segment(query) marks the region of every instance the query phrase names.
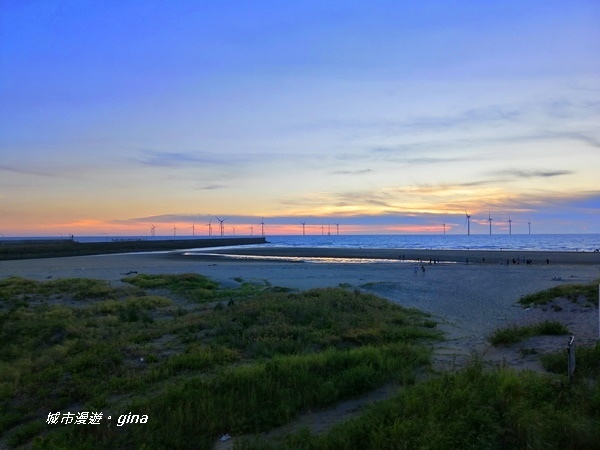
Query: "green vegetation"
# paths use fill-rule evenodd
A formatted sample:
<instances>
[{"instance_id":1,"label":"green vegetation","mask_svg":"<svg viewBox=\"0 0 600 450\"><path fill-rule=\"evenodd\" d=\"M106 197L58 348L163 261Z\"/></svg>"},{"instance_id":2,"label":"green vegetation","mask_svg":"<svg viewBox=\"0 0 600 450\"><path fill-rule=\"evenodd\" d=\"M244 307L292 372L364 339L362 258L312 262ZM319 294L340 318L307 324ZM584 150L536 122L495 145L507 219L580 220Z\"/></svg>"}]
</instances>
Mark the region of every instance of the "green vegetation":
<instances>
[{"instance_id":1,"label":"green vegetation","mask_svg":"<svg viewBox=\"0 0 600 450\"><path fill-rule=\"evenodd\" d=\"M99 280L75 278L73 279L58 279L41 283L19 277L10 277L0 281L0 301L14 301L17 297L21 300L31 300L35 298L44 299L54 296L61 299L61 296L67 296L77 300L103 298L112 298L118 291L112 288L107 282Z\"/></svg>"},{"instance_id":2,"label":"green vegetation","mask_svg":"<svg viewBox=\"0 0 600 450\"><path fill-rule=\"evenodd\" d=\"M535 336L548 335L564 335L569 334L568 328L560 322L546 320L540 323L523 326L511 326L496 330L489 338L490 343L495 346L513 344Z\"/></svg>"},{"instance_id":3,"label":"green vegetation","mask_svg":"<svg viewBox=\"0 0 600 450\"><path fill-rule=\"evenodd\" d=\"M1 444L39 448L184 448L210 448L216 437L226 432L239 433L260 432L287 421L308 409L320 408L362 394L389 382L413 383L418 372L429 365L430 351L424 342L440 338L434 323L427 315L366 294L340 289L323 289L297 293L280 288L241 282L237 288L222 288L204 276L194 275L140 275L122 280L129 284L118 288L97 280L73 279L38 282L14 277L0 280L0 426ZM104 412L100 425L46 424L49 412ZM149 416L149 425L133 424L116 426L116 417L130 412Z\"/></svg>"},{"instance_id":4,"label":"green vegetation","mask_svg":"<svg viewBox=\"0 0 600 450\"><path fill-rule=\"evenodd\" d=\"M575 352L576 356L576 368L575 375L578 377L598 378L598 374L600 374L600 343L596 343L595 347L580 347L576 346ZM567 356L566 349L560 352L541 356L541 360L544 367L547 371L559 374L563 374L567 373Z\"/></svg>"},{"instance_id":5,"label":"green vegetation","mask_svg":"<svg viewBox=\"0 0 600 450\"><path fill-rule=\"evenodd\" d=\"M584 299L591 306L597 305L598 301L598 285L600 280L596 280L595 282L588 284L569 284L561 285L542 291L522 297L519 301L519 303L526 306L535 305L544 305L549 303L558 298L565 298L575 302L580 299Z\"/></svg>"},{"instance_id":6,"label":"green vegetation","mask_svg":"<svg viewBox=\"0 0 600 450\"><path fill-rule=\"evenodd\" d=\"M541 356L547 369L560 375L544 375L501 368L486 371L479 361L455 373L435 374L416 384L417 375L428 369L431 354L428 343L441 337L430 316L361 292L338 288L294 292L267 284L250 284L237 277L237 288L225 288L200 275L136 275L118 287L98 280L71 279L40 282L14 277L0 281L0 447L50 449L183 448L208 449L221 434L258 434L289 422L302 413L327 408L391 382L404 385L396 396L369 406L364 413L317 436L306 430L266 442L258 437L235 442L238 449L271 448L323 449L433 448L474 448L593 449L600 440L600 344L590 349L578 347L575 383L567 383L565 353ZM537 334L569 333L559 322L546 322L526 327L514 327L496 332L491 340L506 344ZM99 425L47 424L50 413L63 413L104 413ZM147 423L118 424L118 417L129 413L147 416ZM523 354L534 354L536 349L524 349Z\"/></svg>"},{"instance_id":7,"label":"green vegetation","mask_svg":"<svg viewBox=\"0 0 600 450\"><path fill-rule=\"evenodd\" d=\"M129 283L142 289L149 290L163 289L183 297L189 300L203 301L215 299L216 292L219 286L217 283L201 275L195 274L167 275L153 275L139 274L139 275L124 278L123 281Z\"/></svg>"},{"instance_id":8,"label":"green vegetation","mask_svg":"<svg viewBox=\"0 0 600 450\"><path fill-rule=\"evenodd\" d=\"M283 438L278 442L259 440L247 440L236 445L236 449L374 449L394 448L513 449L596 449L600 438L600 389L598 383L592 385L584 383L569 385L564 379L528 372L518 372L508 369L483 370L482 364L476 363L466 369L456 373L446 373L405 389L393 398L374 404L361 416L338 425L322 436L311 435L306 429ZM598 370L594 373L598 381Z\"/></svg>"}]
</instances>

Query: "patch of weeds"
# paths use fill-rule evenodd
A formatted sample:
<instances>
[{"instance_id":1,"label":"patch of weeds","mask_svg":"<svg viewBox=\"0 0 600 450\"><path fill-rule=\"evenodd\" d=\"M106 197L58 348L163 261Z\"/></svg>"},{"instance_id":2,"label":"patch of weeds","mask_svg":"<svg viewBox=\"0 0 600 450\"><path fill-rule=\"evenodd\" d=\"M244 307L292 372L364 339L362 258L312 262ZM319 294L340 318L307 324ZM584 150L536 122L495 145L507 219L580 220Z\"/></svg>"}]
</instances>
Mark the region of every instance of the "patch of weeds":
<instances>
[{"instance_id":1,"label":"patch of weeds","mask_svg":"<svg viewBox=\"0 0 600 450\"><path fill-rule=\"evenodd\" d=\"M64 294L68 293L78 300L93 298L107 298L115 295L115 289L107 282L102 280L79 278L70 278L66 279L58 279L42 283L42 291L45 295L58 294Z\"/></svg>"},{"instance_id":2,"label":"patch of weeds","mask_svg":"<svg viewBox=\"0 0 600 450\"><path fill-rule=\"evenodd\" d=\"M597 303L598 291L598 281L588 284L567 284L558 286L532 294L524 296L519 300L519 303L526 306L533 305L544 305L557 298L566 298L575 303L580 297L584 298L587 302L594 305Z\"/></svg>"},{"instance_id":3,"label":"patch of weeds","mask_svg":"<svg viewBox=\"0 0 600 450\"><path fill-rule=\"evenodd\" d=\"M430 328L434 323L417 310L404 308L370 294L340 289L317 289L304 292L287 292L281 288L242 282L237 289L221 289L194 276L179 278L168 277L139 278L140 287L104 292L101 284L71 281L55 284L53 293L66 288L65 298L73 298L76 291L95 301L81 304L43 304L24 299L40 295L40 283L18 280L7 281L8 303L27 302L14 311L0 310L0 432L18 446L41 448L211 448L214 438L223 432L264 430L282 423L309 408L319 408L368 391L389 381L414 382L416 370L428 365L431 351L422 345L423 340L440 338L442 334ZM64 410L75 405L111 412L128 411L150 414L153 427L37 427L36 422L44 419L49 410ZM176 305L188 287L194 292L194 286L212 290L211 301L189 310ZM166 296L148 295L142 289L159 289Z\"/></svg>"},{"instance_id":4,"label":"patch of weeds","mask_svg":"<svg viewBox=\"0 0 600 450\"><path fill-rule=\"evenodd\" d=\"M39 420L20 425L20 426L13 428L7 437L7 444L12 447L17 447L26 443L32 439L32 438L45 430L47 426L43 421Z\"/></svg>"},{"instance_id":5,"label":"patch of weeds","mask_svg":"<svg viewBox=\"0 0 600 450\"><path fill-rule=\"evenodd\" d=\"M238 448L251 449L281 449L292 448L315 449L344 449L425 448L495 449L510 448L595 449L600 441L600 385L576 384L569 385L561 380L532 372L504 369L484 370L480 362L462 370L442 375L403 389L393 398L372 404L361 416L345 422L318 436L305 430L282 438L280 442L269 442L265 439L241 442Z\"/></svg>"},{"instance_id":6,"label":"patch of weeds","mask_svg":"<svg viewBox=\"0 0 600 450\"><path fill-rule=\"evenodd\" d=\"M139 274L132 277L123 278L122 281L133 285L143 289L154 290L160 289L169 291L177 295L192 301L203 302L214 300L216 292L219 287L218 283L202 275L198 274L189 273L187 274L163 275Z\"/></svg>"},{"instance_id":7,"label":"patch of weeds","mask_svg":"<svg viewBox=\"0 0 600 450\"><path fill-rule=\"evenodd\" d=\"M277 286L273 286L269 288L268 289L269 292L278 293L286 293L291 291L291 289L286 287Z\"/></svg>"},{"instance_id":8,"label":"patch of weeds","mask_svg":"<svg viewBox=\"0 0 600 450\"><path fill-rule=\"evenodd\" d=\"M434 328L436 327L438 323L436 321L430 320L424 320L422 326L423 326L427 328Z\"/></svg>"},{"instance_id":9,"label":"patch of weeds","mask_svg":"<svg viewBox=\"0 0 600 450\"><path fill-rule=\"evenodd\" d=\"M495 330L489 338L489 342L495 346L512 344L529 338L534 336L545 335L564 335L569 334L568 328L560 322L552 321L546 321L535 324L522 326L512 326Z\"/></svg>"},{"instance_id":10,"label":"patch of weeds","mask_svg":"<svg viewBox=\"0 0 600 450\"><path fill-rule=\"evenodd\" d=\"M370 294L349 291L337 288L309 290L301 293L280 293L266 292L261 295L226 308L220 304L215 306L212 314L206 317L214 331L213 340L245 352L248 357L269 357L276 354L288 354L302 352L312 352L330 347L344 348L420 339L437 339L440 334L431 330L432 323L424 324L425 313L405 308Z\"/></svg>"},{"instance_id":11,"label":"patch of weeds","mask_svg":"<svg viewBox=\"0 0 600 450\"><path fill-rule=\"evenodd\" d=\"M534 348L520 348L519 350L519 354L523 357L534 355L538 354L538 351Z\"/></svg>"},{"instance_id":12,"label":"patch of weeds","mask_svg":"<svg viewBox=\"0 0 600 450\"><path fill-rule=\"evenodd\" d=\"M576 365L575 374L578 376L595 378L597 381L600 376L600 342L591 347L576 347L575 351L576 359ZM566 349L561 351L541 356L540 358L543 366L549 372L561 374L566 374L568 367L568 357Z\"/></svg>"}]
</instances>

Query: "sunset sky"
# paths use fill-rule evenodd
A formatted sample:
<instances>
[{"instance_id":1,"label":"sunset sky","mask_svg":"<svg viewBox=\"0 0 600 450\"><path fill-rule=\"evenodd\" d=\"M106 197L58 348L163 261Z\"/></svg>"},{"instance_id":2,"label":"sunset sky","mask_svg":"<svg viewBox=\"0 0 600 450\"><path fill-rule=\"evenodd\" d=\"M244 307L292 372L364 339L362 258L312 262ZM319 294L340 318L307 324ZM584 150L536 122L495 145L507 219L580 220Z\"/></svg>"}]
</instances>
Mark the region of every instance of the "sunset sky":
<instances>
[{"instance_id":1,"label":"sunset sky","mask_svg":"<svg viewBox=\"0 0 600 450\"><path fill-rule=\"evenodd\" d=\"M339 223L343 233L441 233L466 234L465 211L471 215L471 233L488 233L488 215L492 216L494 233L507 233L510 215L513 233L527 233L529 220L535 233L600 233L600 3L596 0L475 2L470 0L410 1L301 0L297 1L1 0L0 5L0 236L119 235L148 235L153 223L157 234L192 234L207 234L207 221L227 217L225 234L256 234L264 217L266 234L300 234L305 220L308 233L320 234L322 224Z\"/></svg>"}]
</instances>

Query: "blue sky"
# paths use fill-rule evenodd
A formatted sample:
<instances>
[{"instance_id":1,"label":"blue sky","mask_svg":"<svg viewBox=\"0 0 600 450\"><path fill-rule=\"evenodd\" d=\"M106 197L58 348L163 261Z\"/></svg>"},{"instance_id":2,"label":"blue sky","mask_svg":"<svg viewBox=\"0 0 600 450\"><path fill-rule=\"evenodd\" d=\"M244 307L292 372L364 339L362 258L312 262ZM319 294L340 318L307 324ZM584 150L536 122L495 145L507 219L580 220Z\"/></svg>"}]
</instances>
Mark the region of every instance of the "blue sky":
<instances>
[{"instance_id":1,"label":"blue sky","mask_svg":"<svg viewBox=\"0 0 600 450\"><path fill-rule=\"evenodd\" d=\"M600 232L600 4L595 1L518 1L492 2L450 1L295 1L62 1L4 0L0 5L0 233L5 235L110 234L148 234L152 222L165 234L175 226L182 230L217 217L228 217L226 232L248 233L264 217L270 233L297 233L299 220L314 224L341 223L347 233L441 233L444 222L449 233L465 233L465 211L471 214L472 233L487 233L491 214L495 233L507 233L510 214L514 232L526 233L528 220L538 232Z\"/></svg>"}]
</instances>

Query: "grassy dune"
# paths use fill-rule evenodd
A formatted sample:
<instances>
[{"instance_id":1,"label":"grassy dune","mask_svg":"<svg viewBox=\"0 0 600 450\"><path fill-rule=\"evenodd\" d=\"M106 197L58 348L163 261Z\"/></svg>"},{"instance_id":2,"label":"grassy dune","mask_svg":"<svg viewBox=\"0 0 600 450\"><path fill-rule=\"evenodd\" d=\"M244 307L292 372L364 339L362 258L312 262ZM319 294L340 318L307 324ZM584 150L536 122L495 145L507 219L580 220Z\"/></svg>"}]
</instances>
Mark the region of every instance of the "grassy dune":
<instances>
[{"instance_id":1,"label":"grassy dune","mask_svg":"<svg viewBox=\"0 0 600 450\"><path fill-rule=\"evenodd\" d=\"M569 385L564 375L519 373L506 368L487 370L478 362L456 373L431 374L425 381L416 382L416 376L429 368L430 354L428 343L440 337L428 315L361 292L339 288L292 292L282 288L246 283L239 278L235 288L225 288L200 275L138 275L118 287L100 280L68 279L39 282L14 277L0 280L0 447L54 449L182 448L208 449L221 434L256 435L288 422L307 411L315 411L364 394L391 381L405 385L396 396L372 405L361 415L317 436L307 430L267 441L258 437L236 441L236 449L290 448L301 449L464 448L595 449L600 439L600 345L590 349L578 348L578 370L575 382ZM67 413L103 413L99 424L47 424L48 413L58 413L62 421ZM564 374L565 355L546 355L544 362L549 371ZM561 332L551 323L535 330L512 330L509 334ZM147 423L118 423L125 415L147 417Z\"/></svg>"},{"instance_id":2,"label":"grassy dune","mask_svg":"<svg viewBox=\"0 0 600 450\"><path fill-rule=\"evenodd\" d=\"M74 279L39 282L18 278L0 280L0 411L0 432L6 445L40 448L140 448L210 448L216 437L224 433L255 433L282 424L308 409L321 408L361 394L391 381L413 383L417 371L428 366L430 350L422 343L440 337L426 315L414 310L408 310L376 297L342 289L326 289L295 293L268 286L240 283L237 288L224 289L200 275L140 276L126 278L127 285L117 288L98 280ZM99 425L47 424L48 412L103 412L103 420ZM129 413L147 415L150 424L116 425L116 417Z\"/></svg>"}]
</instances>

